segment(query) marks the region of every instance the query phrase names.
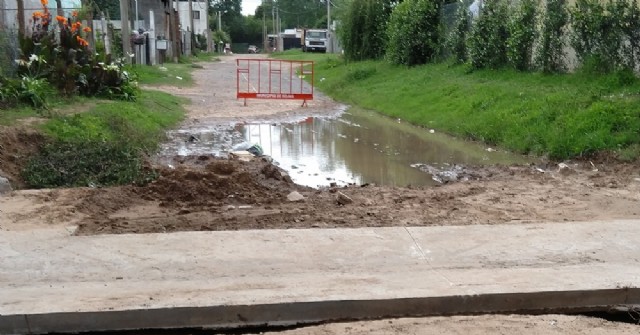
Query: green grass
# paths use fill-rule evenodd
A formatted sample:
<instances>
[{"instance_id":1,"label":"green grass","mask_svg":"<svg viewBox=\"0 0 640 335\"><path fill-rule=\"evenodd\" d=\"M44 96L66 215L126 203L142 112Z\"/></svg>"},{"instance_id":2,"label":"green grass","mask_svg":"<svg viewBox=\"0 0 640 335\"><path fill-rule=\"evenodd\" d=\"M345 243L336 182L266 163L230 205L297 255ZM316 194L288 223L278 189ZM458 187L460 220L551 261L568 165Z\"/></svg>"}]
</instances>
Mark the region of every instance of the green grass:
<instances>
[{"instance_id":1,"label":"green grass","mask_svg":"<svg viewBox=\"0 0 640 335\"><path fill-rule=\"evenodd\" d=\"M640 143L640 81L625 74L595 75L581 73L562 75L545 75L537 73L524 73L508 70L487 70L471 72L466 66L453 66L449 64L432 64L410 68L394 66L381 61L346 63L332 55L321 55L316 60L316 87L338 100L453 134L459 137L482 141L491 145L498 145L523 154L547 155L555 160L590 155L600 151L613 151L623 153L629 159L638 154L637 148ZM308 56L290 53L283 55L286 59L300 59Z\"/></svg>"},{"instance_id":2,"label":"green grass","mask_svg":"<svg viewBox=\"0 0 640 335\"><path fill-rule=\"evenodd\" d=\"M203 62L213 62L219 60L217 53L204 53L200 52L196 56L186 57L181 57L179 63L165 63L161 66L146 66L144 65L132 66L127 69L137 74L140 84L154 86L160 86L164 85L171 86L189 86L193 85L193 81L192 72L200 66L196 63Z\"/></svg>"},{"instance_id":3,"label":"green grass","mask_svg":"<svg viewBox=\"0 0 640 335\"><path fill-rule=\"evenodd\" d=\"M96 105L87 112L55 116L40 126L49 139L49 143L43 147L37 155L31 158L22 175L27 185L34 188L70 186L103 186L133 183L146 183L155 177L154 172L145 167L143 156L152 153L165 137L165 130L175 126L184 117L184 111L181 107L183 100L162 92L143 91L136 102L114 101L98 101Z\"/></svg>"},{"instance_id":4,"label":"green grass","mask_svg":"<svg viewBox=\"0 0 640 335\"><path fill-rule=\"evenodd\" d=\"M144 65L132 66L128 70L138 75L138 80L140 84L154 86L160 86L164 85L171 86L189 86L193 85L193 78L191 74L194 69L191 63L166 63L161 66L148 66Z\"/></svg>"},{"instance_id":5,"label":"green grass","mask_svg":"<svg viewBox=\"0 0 640 335\"><path fill-rule=\"evenodd\" d=\"M330 54L315 52L304 52L300 49L292 49L282 52L277 52L272 54L271 57L288 60L298 60L319 62L320 61L325 61L329 59L338 59L338 55L334 54Z\"/></svg>"},{"instance_id":6,"label":"green grass","mask_svg":"<svg viewBox=\"0 0 640 335\"><path fill-rule=\"evenodd\" d=\"M58 95L52 95L47 102L48 109L41 108L37 108L24 104L9 108L4 109L0 109L0 125L9 126L17 124L23 120L29 118L49 118L55 115L66 114L70 113L76 108L83 108L91 100L88 98L79 96L69 97L62 97Z\"/></svg>"},{"instance_id":7,"label":"green grass","mask_svg":"<svg viewBox=\"0 0 640 335\"><path fill-rule=\"evenodd\" d=\"M184 101L171 95L155 91L142 91L136 102L116 101L100 101L88 112L71 115L55 117L42 125L43 131L53 139L72 142L79 141L101 141L105 142L122 140L123 138L139 147L154 148L163 137L165 130L174 126L183 118L184 112L181 106Z\"/></svg>"}]
</instances>

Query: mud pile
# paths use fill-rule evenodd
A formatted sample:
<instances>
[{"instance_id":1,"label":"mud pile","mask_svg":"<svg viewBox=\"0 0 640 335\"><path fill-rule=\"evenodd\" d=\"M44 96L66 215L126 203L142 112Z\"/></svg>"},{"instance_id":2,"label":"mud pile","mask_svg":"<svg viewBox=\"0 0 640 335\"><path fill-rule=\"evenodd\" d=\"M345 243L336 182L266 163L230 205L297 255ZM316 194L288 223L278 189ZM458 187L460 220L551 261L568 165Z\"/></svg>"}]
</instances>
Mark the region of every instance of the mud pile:
<instances>
[{"instance_id":1,"label":"mud pile","mask_svg":"<svg viewBox=\"0 0 640 335\"><path fill-rule=\"evenodd\" d=\"M135 190L144 200L159 201L162 207L198 207L219 206L225 204L267 204L281 202L292 189L299 188L291 182L290 178L282 178L286 174L266 160L257 159L250 163L244 163L238 161L204 157L197 157L197 164L192 164L185 162L175 168L162 168L159 178L147 186Z\"/></svg>"}]
</instances>

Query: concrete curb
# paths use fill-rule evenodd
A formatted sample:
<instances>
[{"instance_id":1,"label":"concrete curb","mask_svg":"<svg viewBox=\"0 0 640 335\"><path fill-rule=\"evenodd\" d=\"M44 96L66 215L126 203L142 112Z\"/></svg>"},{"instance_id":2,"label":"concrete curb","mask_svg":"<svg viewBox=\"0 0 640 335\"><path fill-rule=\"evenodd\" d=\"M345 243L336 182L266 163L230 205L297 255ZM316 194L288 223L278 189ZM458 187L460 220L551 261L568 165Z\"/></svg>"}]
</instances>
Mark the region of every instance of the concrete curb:
<instances>
[{"instance_id":1,"label":"concrete curb","mask_svg":"<svg viewBox=\"0 0 640 335\"><path fill-rule=\"evenodd\" d=\"M622 288L616 289L519 293L393 299L298 302L271 304L165 308L94 312L58 313L0 316L0 334L18 334L70 333L100 331L151 329L194 328L226 329L254 326L280 326L333 321L396 317L418 317L423 316L504 313L528 313L532 314L601 311L607 311L613 306L640 303L640 288Z\"/></svg>"}]
</instances>

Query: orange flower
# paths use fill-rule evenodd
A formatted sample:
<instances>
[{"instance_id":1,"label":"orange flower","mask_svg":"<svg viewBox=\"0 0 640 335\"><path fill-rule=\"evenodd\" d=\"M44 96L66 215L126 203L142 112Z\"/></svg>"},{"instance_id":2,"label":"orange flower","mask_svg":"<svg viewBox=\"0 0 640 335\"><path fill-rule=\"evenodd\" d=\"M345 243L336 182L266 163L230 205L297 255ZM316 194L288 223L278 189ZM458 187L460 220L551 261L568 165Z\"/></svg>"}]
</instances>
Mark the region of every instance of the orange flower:
<instances>
[{"instance_id":1,"label":"orange flower","mask_svg":"<svg viewBox=\"0 0 640 335\"><path fill-rule=\"evenodd\" d=\"M87 46L89 45L87 41L79 36L76 36L77 41L80 45L81 46Z\"/></svg>"},{"instance_id":2,"label":"orange flower","mask_svg":"<svg viewBox=\"0 0 640 335\"><path fill-rule=\"evenodd\" d=\"M71 25L71 31L74 32L75 32L81 27L82 23L78 22L76 22Z\"/></svg>"},{"instance_id":3,"label":"orange flower","mask_svg":"<svg viewBox=\"0 0 640 335\"><path fill-rule=\"evenodd\" d=\"M56 16L56 20L60 23L64 23L65 24L67 23L67 19L65 17L61 16L57 15L59 16Z\"/></svg>"},{"instance_id":4,"label":"orange flower","mask_svg":"<svg viewBox=\"0 0 640 335\"><path fill-rule=\"evenodd\" d=\"M73 12L72 10L72 14L71 12L72 17L77 17L78 15L78 11L74 10Z\"/></svg>"},{"instance_id":5,"label":"orange flower","mask_svg":"<svg viewBox=\"0 0 640 335\"><path fill-rule=\"evenodd\" d=\"M48 4L48 0L41 0L41 4L44 6L47 6Z\"/></svg>"},{"instance_id":6,"label":"orange flower","mask_svg":"<svg viewBox=\"0 0 640 335\"><path fill-rule=\"evenodd\" d=\"M83 31L87 33L92 31L90 27L87 27L83 28Z\"/></svg>"},{"instance_id":7,"label":"orange flower","mask_svg":"<svg viewBox=\"0 0 640 335\"><path fill-rule=\"evenodd\" d=\"M38 11L37 11L33 13L32 16L34 19L41 18L43 17L43 13Z\"/></svg>"}]
</instances>

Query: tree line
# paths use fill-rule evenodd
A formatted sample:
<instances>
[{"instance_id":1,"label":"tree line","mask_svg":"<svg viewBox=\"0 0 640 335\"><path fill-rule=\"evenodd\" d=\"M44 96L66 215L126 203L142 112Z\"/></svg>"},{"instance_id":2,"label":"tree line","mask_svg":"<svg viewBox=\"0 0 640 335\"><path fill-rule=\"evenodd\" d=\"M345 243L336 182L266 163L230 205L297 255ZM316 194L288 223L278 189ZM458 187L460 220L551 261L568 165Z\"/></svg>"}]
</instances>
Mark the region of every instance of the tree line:
<instances>
[{"instance_id":1,"label":"tree line","mask_svg":"<svg viewBox=\"0 0 640 335\"><path fill-rule=\"evenodd\" d=\"M636 70L640 62L640 11L636 0L577 0L571 6L564 0L485 0L482 7L472 13L470 0L451 3L437 0L346 0L338 16L340 23L338 33L346 60L385 59L392 63L411 66L446 60L470 65L473 69L490 68L512 68L523 71L563 72L572 67L581 67L603 73L621 70ZM454 20L446 20L446 10L457 6Z\"/></svg>"}]
</instances>

